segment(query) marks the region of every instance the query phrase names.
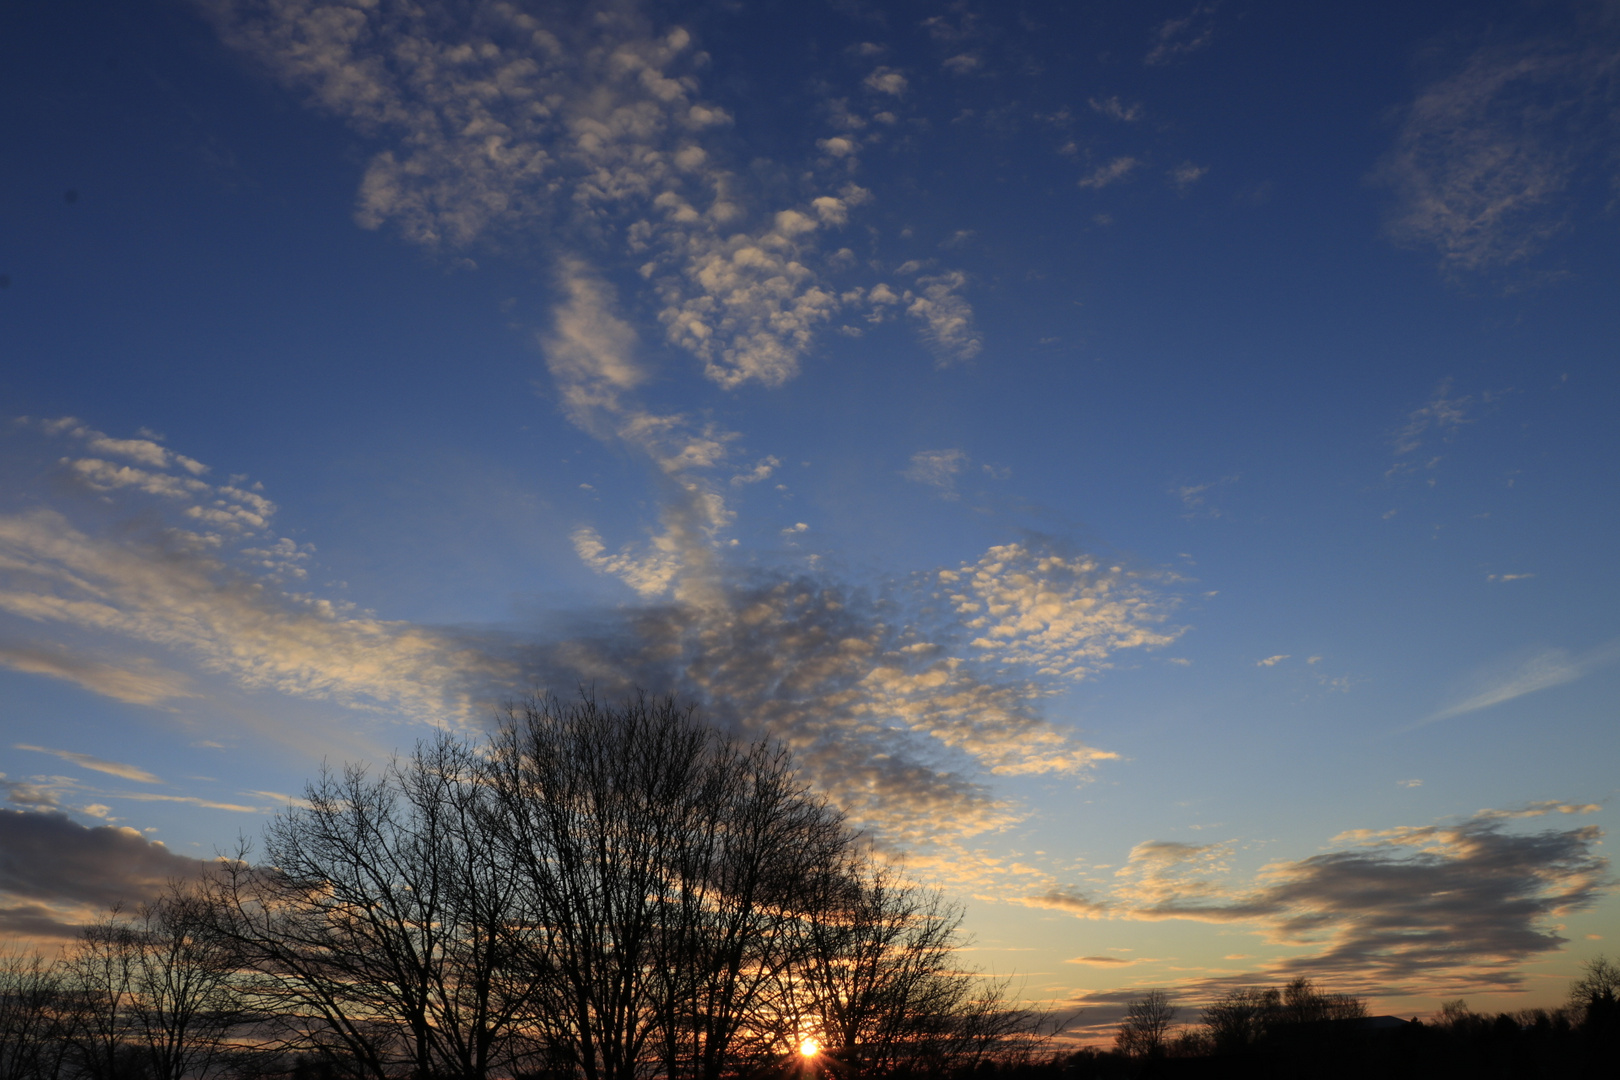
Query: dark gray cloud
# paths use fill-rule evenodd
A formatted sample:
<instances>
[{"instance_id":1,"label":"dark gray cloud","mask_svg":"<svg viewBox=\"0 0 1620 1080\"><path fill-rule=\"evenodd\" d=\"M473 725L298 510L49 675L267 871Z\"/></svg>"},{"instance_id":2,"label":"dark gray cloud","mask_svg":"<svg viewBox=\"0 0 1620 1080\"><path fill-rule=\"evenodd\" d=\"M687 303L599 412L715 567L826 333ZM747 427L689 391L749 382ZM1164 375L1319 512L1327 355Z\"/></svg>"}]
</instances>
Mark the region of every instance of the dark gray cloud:
<instances>
[{"instance_id":1,"label":"dark gray cloud","mask_svg":"<svg viewBox=\"0 0 1620 1080\"><path fill-rule=\"evenodd\" d=\"M193 858L178 855L131 829L108 826L84 827L61 812L0 810L0 931L39 936L48 925L64 925L60 920L74 909L104 909L118 903L133 904L158 896L169 881L195 876L205 864Z\"/></svg>"},{"instance_id":2,"label":"dark gray cloud","mask_svg":"<svg viewBox=\"0 0 1620 1080\"><path fill-rule=\"evenodd\" d=\"M1230 889L1214 879L1226 855L1222 845L1152 844L1137 848L1116 897L1134 919L1180 919L1254 925L1275 943L1298 947L1300 952L1265 969L1258 978L1278 980L1304 974L1361 994L1517 990L1524 962L1563 945L1555 920L1591 905L1612 886L1607 860L1596 852L1603 833L1595 826L1527 832L1513 824L1516 819L1591 811L1596 807L1543 804L1512 813L1487 811L1458 823L1345 834L1346 849L1266 866L1251 889ZM1256 976L1211 980L1210 986L1256 981Z\"/></svg>"}]
</instances>

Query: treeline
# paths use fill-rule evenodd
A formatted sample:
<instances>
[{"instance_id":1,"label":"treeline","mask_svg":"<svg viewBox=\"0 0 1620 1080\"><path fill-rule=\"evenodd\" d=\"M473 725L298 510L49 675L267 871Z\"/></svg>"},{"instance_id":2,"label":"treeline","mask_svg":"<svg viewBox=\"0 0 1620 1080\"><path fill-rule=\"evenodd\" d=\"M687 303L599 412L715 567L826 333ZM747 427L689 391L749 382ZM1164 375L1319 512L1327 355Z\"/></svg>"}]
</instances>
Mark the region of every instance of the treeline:
<instances>
[{"instance_id":1,"label":"treeline","mask_svg":"<svg viewBox=\"0 0 1620 1080\"><path fill-rule=\"evenodd\" d=\"M1564 1007L1487 1015L1472 1012L1462 1000L1448 1002L1428 1021L1369 1016L1364 1001L1349 995L1325 993L1304 977L1279 988L1237 988L1199 1009L1197 1023L1176 1027L1180 1012L1164 991L1149 991L1130 1003L1111 1052L1092 1048L1039 1063L1019 1062L1005 1069L982 1069L982 1080L994 1075L1023 1080L1110 1080L1141 1077L1172 1077L1269 1080L1308 1080L1357 1077L1490 1080L1529 1080L1620 1075L1620 968L1601 957L1587 964L1585 975L1574 983Z\"/></svg>"},{"instance_id":2,"label":"treeline","mask_svg":"<svg viewBox=\"0 0 1620 1080\"><path fill-rule=\"evenodd\" d=\"M0 965L0 1080L208 1080L212 1077L376 1080L714 1080L806 1070L854 1075L938 1077L1030 1060L1043 1034L1037 1015L1010 1005L1005 986L956 969L961 912L872 857L838 812L802 784L783 746L730 741L667 699L605 707L587 699L571 705L539 700L509 712L502 730L481 744L442 735L374 774L358 767L324 773L307 788L304 804L273 819L258 850L246 844L198 881L174 884L161 901L99 920L56 960L21 954Z\"/></svg>"}]
</instances>

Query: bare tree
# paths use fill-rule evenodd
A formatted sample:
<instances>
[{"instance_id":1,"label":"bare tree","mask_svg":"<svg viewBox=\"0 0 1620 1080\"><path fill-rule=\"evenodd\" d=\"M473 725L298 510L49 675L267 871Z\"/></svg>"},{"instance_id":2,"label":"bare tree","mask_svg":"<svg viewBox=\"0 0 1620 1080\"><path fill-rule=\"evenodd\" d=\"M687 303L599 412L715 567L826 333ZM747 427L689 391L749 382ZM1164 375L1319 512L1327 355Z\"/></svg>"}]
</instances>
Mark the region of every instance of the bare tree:
<instances>
[{"instance_id":1,"label":"bare tree","mask_svg":"<svg viewBox=\"0 0 1620 1080\"><path fill-rule=\"evenodd\" d=\"M779 1017L767 1000L780 972L794 957L794 929L802 914L807 882L845 849L850 839L838 815L804 788L783 748L763 743L739 748L668 699L637 698L618 707L603 707L588 697L570 705L539 699L511 712L492 753L492 778L502 817L492 830L524 890L523 965L536 977L535 1018L553 1062L593 1080L632 1080L658 1061L667 1076L715 1080L737 1059L775 1041Z\"/></svg>"},{"instance_id":2,"label":"bare tree","mask_svg":"<svg viewBox=\"0 0 1620 1080\"><path fill-rule=\"evenodd\" d=\"M56 1016L80 1074L98 1080L140 1077L144 1080L199 1080L211 1074L230 1049L230 1036L242 1019L233 957L216 934L204 900L190 886L174 883L166 895L128 915L119 909L86 927L61 961Z\"/></svg>"},{"instance_id":3,"label":"bare tree","mask_svg":"<svg viewBox=\"0 0 1620 1080\"><path fill-rule=\"evenodd\" d=\"M518 919L514 881L483 836L489 795L480 755L463 741L443 736L419 746L407 762L394 761L374 779L358 766L323 774L305 790L306 808L289 810L267 826L264 865L254 865L246 848L213 879L211 893L221 928L252 975L254 1002L274 1023L282 1048L319 1055L345 1072L380 1080L401 1076L482 1080L514 1053L529 985L512 964L510 926Z\"/></svg>"},{"instance_id":4,"label":"bare tree","mask_svg":"<svg viewBox=\"0 0 1620 1080\"><path fill-rule=\"evenodd\" d=\"M107 916L85 927L61 962L64 987L60 1018L75 1070L87 1080L117 1080L140 1075L129 1040L135 991L137 957L140 947L136 931L116 908Z\"/></svg>"},{"instance_id":5,"label":"bare tree","mask_svg":"<svg viewBox=\"0 0 1620 1080\"><path fill-rule=\"evenodd\" d=\"M1215 1051L1221 1053L1236 1053L1257 1044L1265 1033L1268 1018L1280 1004L1281 997L1279 991L1254 988L1240 988L1231 991L1207 1005L1202 1010L1201 1019L1209 1034Z\"/></svg>"},{"instance_id":6,"label":"bare tree","mask_svg":"<svg viewBox=\"0 0 1620 1080\"><path fill-rule=\"evenodd\" d=\"M1116 1035L1116 1046L1121 1052L1134 1057L1158 1056L1164 1052L1169 1032L1177 1011L1164 990L1154 988L1128 1004L1126 1016Z\"/></svg>"},{"instance_id":7,"label":"bare tree","mask_svg":"<svg viewBox=\"0 0 1620 1080\"><path fill-rule=\"evenodd\" d=\"M1620 1008L1620 966L1601 955L1582 963L1584 974L1571 985L1569 995L1569 1007L1579 1022L1590 1024L1613 1023Z\"/></svg>"},{"instance_id":8,"label":"bare tree","mask_svg":"<svg viewBox=\"0 0 1620 1080\"><path fill-rule=\"evenodd\" d=\"M820 880L821 895L803 924L808 946L804 960L793 969L779 1006L804 1030L817 1032L844 1066L861 1075L938 1074L973 1066L988 1058L1026 1052L1044 1036L1043 1017L1010 1003L1007 982L987 980L957 967L962 913L939 893L910 884L895 867L878 862L870 854L851 854L837 872Z\"/></svg>"},{"instance_id":9,"label":"bare tree","mask_svg":"<svg viewBox=\"0 0 1620 1080\"><path fill-rule=\"evenodd\" d=\"M1204 1007L1201 1018L1218 1053L1233 1053L1253 1046L1285 1026L1358 1018L1366 1015L1365 1001L1352 995L1320 991L1307 977L1297 977L1282 988L1241 988L1233 990Z\"/></svg>"},{"instance_id":10,"label":"bare tree","mask_svg":"<svg viewBox=\"0 0 1620 1080\"><path fill-rule=\"evenodd\" d=\"M217 934L204 899L189 887L174 885L165 897L139 909L131 927L136 952L132 973L133 999L128 1010L130 1041L141 1050L151 1076L158 1080L192 1080L210 1075L229 1052L231 1035L243 1019L233 954Z\"/></svg>"},{"instance_id":11,"label":"bare tree","mask_svg":"<svg viewBox=\"0 0 1620 1080\"><path fill-rule=\"evenodd\" d=\"M37 952L16 950L0 954L0 1080L53 1080L60 1073L66 1045L58 1020L63 1002L63 986L60 971Z\"/></svg>"},{"instance_id":12,"label":"bare tree","mask_svg":"<svg viewBox=\"0 0 1620 1080\"><path fill-rule=\"evenodd\" d=\"M1320 991L1307 977L1297 977L1282 989L1280 1007L1273 1023L1299 1024L1364 1017L1367 1013L1364 1001L1351 995Z\"/></svg>"}]
</instances>

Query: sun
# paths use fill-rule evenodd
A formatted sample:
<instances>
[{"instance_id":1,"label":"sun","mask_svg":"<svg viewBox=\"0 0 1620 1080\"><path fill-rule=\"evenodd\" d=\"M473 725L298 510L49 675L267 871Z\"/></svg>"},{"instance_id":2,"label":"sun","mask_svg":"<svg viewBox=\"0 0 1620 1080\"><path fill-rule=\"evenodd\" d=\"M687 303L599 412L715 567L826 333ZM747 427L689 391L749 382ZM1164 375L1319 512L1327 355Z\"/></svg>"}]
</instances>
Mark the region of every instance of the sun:
<instances>
[{"instance_id":1,"label":"sun","mask_svg":"<svg viewBox=\"0 0 1620 1080\"><path fill-rule=\"evenodd\" d=\"M815 1057L820 1051L820 1044L812 1037L806 1036L801 1042L799 1048L799 1054L803 1057L807 1059Z\"/></svg>"}]
</instances>

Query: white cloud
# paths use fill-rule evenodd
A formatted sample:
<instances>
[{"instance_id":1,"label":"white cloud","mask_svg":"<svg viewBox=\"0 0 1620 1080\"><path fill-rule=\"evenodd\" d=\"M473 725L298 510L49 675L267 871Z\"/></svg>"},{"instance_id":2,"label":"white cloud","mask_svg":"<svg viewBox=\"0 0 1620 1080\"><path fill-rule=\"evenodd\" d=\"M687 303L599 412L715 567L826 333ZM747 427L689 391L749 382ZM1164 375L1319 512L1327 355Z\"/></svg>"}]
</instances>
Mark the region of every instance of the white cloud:
<instances>
[{"instance_id":1,"label":"white cloud","mask_svg":"<svg viewBox=\"0 0 1620 1080\"><path fill-rule=\"evenodd\" d=\"M14 745L14 749L50 754L88 769L113 775L125 779L143 783L163 783L160 778L147 771L135 766L103 759L82 753L20 743Z\"/></svg>"},{"instance_id":2,"label":"white cloud","mask_svg":"<svg viewBox=\"0 0 1620 1080\"><path fill-rule=\"evenodd\" d=\"M1240 477L1234 475L1200 484L1182 485L1172 488L1170 493L1176 496L1182 503L1184 511L1183 516L1189 520L1199 517L1221 518L1226 515L1219 507L1210 504L1211 493L1236 483Z\"/></svg>"},{"instance_id":3,"label":"white cloud","mask_svg":"<svg viewBox=\"0 0 1620 1080\"><path fill-rule=\"evenodd\" d=\"M902 474L906 479L932 487L939 491L943 498L956 499L955 485L956 479L968 463L968 456L963 450L953 448L941 450L920 450L912 455L909 466Z\"/></svg>"},{"instance_id":4,"label":"white cloud","mask_svg":"<svg viewBox=\"0 0 1620 1080\"><path fill-rule=\"evenodd\" d=\"M1518 663L1504 671L1491 671L1476 678L1477 689L1452 704L1437 711L1413 727L1419 727L1492 707L1531 693L1572 682L1594 671L1620 661L1620 640L1615 640L1574 657L1563 649L1547 649Z\"/></svg>"},{"instance_id":5,"label":"white cloud","mask_svg":"<svg viewBox=\"0 0 1620 1080\"><path fill-rule=\"evenodd\" d=\"M730 482L732 486L742 486L757 483L770 478L781 464L780 460L772 455L768 455L759 461L747 472L734 475Z\"/></svg>"},{"instance_id":6,"label":"white cloud","mask_svg":"<svg viewBox=\"0 0 1620 1080\"><path fill-rule=\"evenodd\" d=\"M821 284L809 257L818 227L841 224L851 200L817 195L806 205L763 213L741 195L741 184L702 143L709 131L730 124L725 110L697 99L699 61L684 28L655 31L647 20L625 9L608 18L542 22L511 4L477 2L450 19L404 4L349 5L320 0L282 0L262 6L220 0L213 8L223 36L314 96L314 102L389 146L375 155L361 186L358 220L369 228L392 222L411 241L433 249L461 248L547 228L566 247L583 250L613 238L622 257L635 258L657 296L668 340L699 358L708 377L728 388L754 381L774 387L794 376L817 328L837 307L835 295ZM904 76L880 67L867 81L885 95L904 92ZM822 142L828 154L851 155L856 143L839 137Z\"/></svg>"},{"instance_id":7,"label":"white cloud","mask_svg":"<svg viewBox=\"0 0 1620 1080\"><path fill-rule=\"evenodd\" d=\"M1407 110L1401 130L1377 177L1393 189L1397 203L1387 228L1397 243L1434 249L1448 272L1476 272L1508 266L1529 258L1567 226L1575 206L1569 191L1587 171L1601 172L1616 131L1616 40L1612 29L1590 24L1509 47L1487 47L1473 54L1457 72L1422 89Z\"/></svg>"},{"instance_id":8,"label":"white cloud","mask_svg":"<svg viewBox=\"0 0 1620 1080\"><path fill-rule=\"evenodd\" d=\"M1452 381L1446 378L1436 389L1431 400L1408 415L1406 423L1392 438L1396 455L1409 455L1422 447L1425 438L1432 432L1448 438L1464 425L1473 422L1468 413L1478 403L1473 395L1450 397Z\"/></svg>"},{"instance_id":9,"label":"white cloud","mask_svg":"<svg viewBox=\"0 0 1620 1080\"><path fill-rule=\"evenodd\" d=\"M1271 667L1276 665L1285 660L1290 658L1289 654L1279 654L1257 661L1255 666L1267 667Z\"/></svg>"},{"instance_id":10,"label":"white cloud","mask_svg":"<svg viewBox=\"0 0 1620 1080\"><path fill-rule=\"evenodd\" d=\"M959 294L966 284L966 276L957 270L918 278L919 295L909 290L904 294L907 314L923 323L922 335L940 363L964 362L976 357L984 345L973 323L972 306Z\"/></svg>"},{"instance_id":11,"label":"white cloud","mask_svg":"<svg viewBox=\"0 0 1620 1080\"><path fill-rule=\"evenodd\" d=\"M1143 60L1149 66L1165 65L1178 57L1206 48L1214 34L1213 17L1217 3L1199 3L1185 15L1168 19L1157 28L1154 35L1154 45Z\"/></svg>"},{"instance_id":12,"label":"white cloud","mask_svg":"<svg viewBox=\"0 0 1620 1080\"><path fill-rule=\"evenodd\" d=\"M1079 181L1079 186L1083 188L1100 189L1125 179L1141 164L1136 158L1128 156L1120 156L1099 167Z\"/></svg>"},{"instance_id":13,"label":"white cloud","mask_svg":"<svg viewBox=\"0 0 1620 1080\"><path fill-rule=\"evenodd\" d=\"M472 672L488 672L489 664L426 629L345 613L327 601L298 597L241 576L226 561L180 536L143 541L89 535L54 510L0 516L0 611L35 624L49 624L182 653L250 688L398 709L430 719L464 716L470 703L458 689ZM115 679L86 677L84 684L128 697L141 695ZM149 696L172 689L160 681Z\"/></svg>"},{"instance_id":14,"label":"white cloud","mask_svg":"<svg viewBox=\"0 0 1620 1080\"><path fill-rule=\"evenodd\" d=\"M1107 565L1087 554L1065 554L1039 545L1016 543L991 547L979 561L938 573L939 580L964 627L975 635L971 646L992 662L1027 666L1042 676L1079 680L1111 665L1113 655L1124 649L1159 647L1173 642L1182 630L1163 628L1171 604L1150 586L1150 577Z\"/></svg>"},{"instance_id":15,"label":"white cloud","mask_svg":"<svg viewBox=\"0 0 1620 1080\"><path fill-rule=\"evenodd\" d=\"M628 545L616 553L610 554L598 533L593 528L581 527L570 536L576 551L582 561L596 571L617 577L643 596L652 597L668 592L682 567L680 555L669 536L655 538L651 550L639 555Z\"/></svg>"},{"instance_id":16,"label":"white cloud","mask_svg":"<svg viewBox=\"0 0 1620 1080\"><path fill-rule=\"evenodd\" d=\"M1110 119L1122 122L1134 122L1140 119L1143 113L1140 103L1124 104L1116 94L1105 98L1089 98L1088 104L1092 110Z\"/></svg>"},{"instance_id":17,"label":"white cloud","mask_svg":"<svg viewBox=\"0 0 1620 1080\"><path fill-rule=\"evenodd\" d=\"M880 66L872 71L864 80L864 85L870 90L888 95L899 96L906 92L909 84L904 75L890 67Z\"/></svg>"},{"instance_id":18,"label":"white cloud","mask_svg":"<svg viewBox=\"0 0 1620 1080\"><path fill-rule=\"evenodd\" d=\"M1184 163L1170 170L1167 174L1172 184L1179 190L1183 192L1188 190L1208 172L1208 168L1204 166L1198 166L1188 162Z\"/></svg>"},{"instance_id":19,"label":"white cloud","mask_svg":"<svg viewBox=\"0 0 1620 1080\"><path fill-rule=\"evenodd\" d=\"M134 658L115 663L86 656L38 640L25 645L0 644L0 663L15 670L70 681L94 693L132 704L154 705L175 699L196 696L191 680L182 674L163 668L147 658Z\"/></svg>"}]
</instances>

